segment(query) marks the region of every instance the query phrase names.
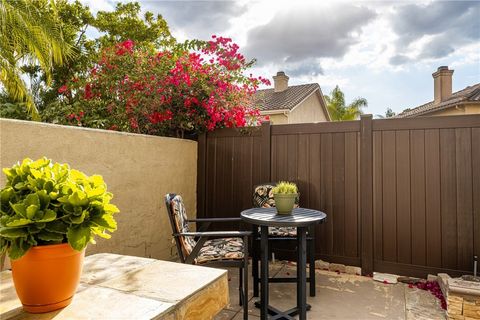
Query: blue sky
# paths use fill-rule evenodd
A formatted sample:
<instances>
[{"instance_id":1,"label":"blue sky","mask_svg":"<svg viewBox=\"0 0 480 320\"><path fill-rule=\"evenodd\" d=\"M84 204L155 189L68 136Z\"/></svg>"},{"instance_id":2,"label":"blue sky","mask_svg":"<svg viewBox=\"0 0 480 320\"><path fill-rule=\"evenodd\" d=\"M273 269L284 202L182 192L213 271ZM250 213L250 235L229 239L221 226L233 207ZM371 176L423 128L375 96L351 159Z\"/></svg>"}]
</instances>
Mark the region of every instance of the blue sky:
<instances>
[{"instance_id":1,"label":"blue sky","mask_svg":"<svg viewBox=\"0 0 480 320\"><path fill-rule=\"evenodd\" d=\"M179 41L192 38L209 39L212 34L230 37L240 45L247 57L256 58L258 63L251 73L270 78L278 71L285 71L290 77L290 84L318 82L324 94L329 93L337 84L344 92L348 102L356 97L364 97L370 102L364 113L383 114L388 106L396 112L425 103L433 99L433 79L431 75L439 66L446 65L455 70L453 77L453 90L456 91L480 82L480 1L324 1L291 0L251 1L242 0L222 1L149 1L141 0L142 9L162 14L174 35ZM117 1L107 0L83 0L93 11L113 9Z\"/></svg>"}]
</instances>

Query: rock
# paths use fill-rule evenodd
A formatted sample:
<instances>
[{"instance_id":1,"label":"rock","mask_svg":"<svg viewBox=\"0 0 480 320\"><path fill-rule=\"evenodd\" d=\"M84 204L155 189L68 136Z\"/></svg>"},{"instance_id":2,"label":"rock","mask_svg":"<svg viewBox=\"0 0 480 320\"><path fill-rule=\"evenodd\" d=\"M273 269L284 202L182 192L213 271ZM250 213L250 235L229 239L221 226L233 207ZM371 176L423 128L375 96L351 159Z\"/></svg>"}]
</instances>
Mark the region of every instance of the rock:
<instances>
[{"instance_id":1,"label":"rock","mask_svg":"<svg viewBox=\"0 0 480 320\"><path fill-rule=\"evenodd\" d=\"M423 279L412 277L405 276L401 276L397 278L397 281L402 283L411 284L416 284L424 281Z\"/></svg>"},{"instance_id":2,"label":"rock","mask_svg":"<svg viewBox=\"0 0 480 320\"><path fill-rule=\"evenodd\" d=\"M444 273L439 273L437 276L440 287L445 298L448 294L448 280L450 277L448 274Z\"/></svg>"},{"instance_id":3,"label":"rock","mask_svg":"<svg viewBox=\"0 0 480 320\"><path fill-rule=\"evenodd\" d=\"M373 280L378 281L384 283L392 284L396 284L398 282L397 279L400 276L391 274L375 272L373 274Z\"/></svg>"},{"instance_id":4,"label":"rock","mask_svg":"<svg viewBox=\"0 0 480 320\"><path fill-rule=\"evenodd\" d=\"M351 266L347 266L345 267L345 271L348 275L349 274L361 275L362 273L362 269L359 267Z\"/></svg>"},{"instance_id":5,"label":"rock","mask_svg":"<svg viewBox=\"0 0 480 320\"><path fill-rule=\"evenodd\" d=\"M315 268L323 270L329 270L330 263L322 260L318 260L316 261L315 262Z\"/></svg>"},{"instance_id":6,"label":"rock","mask_svg":"<svg viewBox=\"0 0 480 320\"><path fill-rule=\"evenodd\" d=\"M345 271L345 265L341 264L330 263L329 268L330 271L340 272L344 273Z\"/></svg>"},{"instance_id":7,"label":"rock","mask_svg":"<svg viewBox=\"0 0 480 320\"><path fill-rule=\"evenodd\" d=\"M430 274L428 274L427 279L427 281L433 281L431 282L435 281L438 281L438 276Z\"/></svg>"}]
</instances>

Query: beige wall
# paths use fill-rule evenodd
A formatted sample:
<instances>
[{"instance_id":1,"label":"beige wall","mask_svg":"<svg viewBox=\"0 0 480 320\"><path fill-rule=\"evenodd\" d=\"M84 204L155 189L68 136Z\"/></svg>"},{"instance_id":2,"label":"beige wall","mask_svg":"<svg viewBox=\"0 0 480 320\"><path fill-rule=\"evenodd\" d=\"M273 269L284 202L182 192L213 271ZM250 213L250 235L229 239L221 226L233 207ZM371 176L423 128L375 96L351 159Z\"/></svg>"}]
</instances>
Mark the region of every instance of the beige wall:
<instances>
[{"instance_id":1,"label":"beige wall","mask_svg":"<svg viewBox=\"0 0 480 320\"><path fill-rule=\"evenodd\" d=\"M164 259L170 259L171 241L171 230L164 202L164 195L169 192L180 193L184 198L189 216L194 218L196 210L197 143L193 141L170 138L122 133L13 120L0 119L0 164L2 168L10 166L26 157L36 159L45 156L61 163L68 163L71 167L82 171L89 175L96 174L102 175L108 186L108 190L114 194L112 202L120 208L121 212L117 215L118 229L109 240L98 238L96 245L88 245L87 254L106 252ZM2 173L0 180L0 184L3 188L5 179Z\"/></svg>"},{"instance_id":2,"label":"beige wall","mask_svg":"<svg viewBox=\"0 0 480 320\"><path fill-rule=\"evenodd\" d=\"M291 111L286 114L282 113L276 114L269 114L271 124L285 124L304 123L308 123L323 122L328 121L320 102L319 98L316 94L312 94Z\"/></svg>"},{"instance_id":3,"label":"beige wall","mask_svg":"<svg viewBox=\"0 0 480 320\"><path fill-rule=\"evenodd\" d=\"M457 115L476 114L480 114L480 104L471 104L469 105L465 105L457 107L454 107L446 109L431 113L425 114L425 116L436 116Z\"/></svg>"},{"instance_id":4,"label":"beige wall","mask_svg":"<svg viewBox=\"0 0 480 320\"><path fill-rule=\"evenodd\" d=\"M283 114L275 114L269 115L270 121L273 124L288 124L288 120L287 116L282 113Z\"/></svg>"},{"instance_id":5,"label":"beige wall","mask_svg":"<svg viewBox=\"0 0 480 320\"><path fill-rule=\"evenodd\" d=\"M288 123L306 123L323 122L327 121L327 118L316 94L312 94L299 105L290 112L288 116Z\"/></svg>"}]
</instances>

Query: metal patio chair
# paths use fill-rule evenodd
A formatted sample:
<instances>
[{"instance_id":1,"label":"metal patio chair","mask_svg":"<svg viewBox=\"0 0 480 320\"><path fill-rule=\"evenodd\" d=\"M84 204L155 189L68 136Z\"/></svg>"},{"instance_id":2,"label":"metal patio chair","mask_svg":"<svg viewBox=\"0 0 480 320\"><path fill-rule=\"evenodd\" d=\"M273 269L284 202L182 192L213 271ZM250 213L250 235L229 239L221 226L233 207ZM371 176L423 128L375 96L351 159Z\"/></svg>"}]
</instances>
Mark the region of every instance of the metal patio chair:
<instances>
[{"instance_id":1,"label":"metal patio chair","mask_svg":"<svg viewBox=\"0 0 480 320\"><path fill-rule=\"evenodd\" d=\"M315 267L315 228L313 227L308 229L307 238L307 259L311 267L309 269L309 276L306 280L309 284L309 293L312 298L316 295ZM275 207L275 203L272 191L276 184L273 182L269 182L254 186L253 203L254 207ZM258 227L253 227L252 264L253 288L254 297L258 297L259 291L259 284L261 280L259 276L259 267L260 245L259 247L260 239ZM296 243L297 239L296 238L297 235L296 228L284 227L269 227L269 241L283 241ZM296 282L296 277L283 277L281 278L270 278L268 282ZM299 198L297 198L295 204L297 208L299 204Z\"/></svg>"},{"instance_id":2,"label":"metal patio chair","mask_svg":"<svg viewBox=\"0 0 480 320\"><path fill-rule=\"evenodd\" d=\"M241 218L214 218L188 219L183 201L180 195L170 193L165 196L165 201L179 257L182 263L193 264L212 267L234 267L239 268L239 304L243 307L244 319L248 319L248 238L252 233L248 231L206 231L211 223L218 222L240 222ZM190 231L189 223L197 223L199 226L198 231Z\"/></svg>"}]
</instances>

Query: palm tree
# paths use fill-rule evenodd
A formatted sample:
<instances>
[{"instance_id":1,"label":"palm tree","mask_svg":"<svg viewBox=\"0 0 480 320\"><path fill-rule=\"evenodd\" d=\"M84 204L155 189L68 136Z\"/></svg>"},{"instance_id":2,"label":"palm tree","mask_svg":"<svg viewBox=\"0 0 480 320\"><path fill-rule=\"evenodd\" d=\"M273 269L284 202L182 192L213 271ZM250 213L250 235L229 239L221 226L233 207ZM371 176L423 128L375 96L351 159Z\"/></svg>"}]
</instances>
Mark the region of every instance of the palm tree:
<instances>
[{"instance_id":1,"label":"palm tree","mask_svg":"<svg viewBox=\"0 0 480 320\"><path fill-rule=\"evenodd\" d=\"M330 96L326 95L324 97L327 104L327 108L331 118L334 121L342 121L353 120L358 119L362 112L362 108L367 106L368 104L367 100L363 98L358 98L356 99L348 105L345 104L345 99L344 94L337 85L330 94Z\"/></svg>"},{"instance_id":2,"label":"palm tree","mask_svg":"<svg viewBox=\"0 0 480 320\"><path fill-rule=\"evenodd\" d=\"M37 63L45 73L47 86L51 81L51 73L53 64L62 64L65 59L72 56L72 49L64 42L61 30L58 22L55 18L55 2L23 0L0 0L0 82L11 100L24 104L33 120L39 120L39 115L32 96L28 90L25 82L22 78L22 67L28 64ZM52 14L48 16L42 13L36 8L41 5L50 5Z\"/></svg>"}]
</instances>

